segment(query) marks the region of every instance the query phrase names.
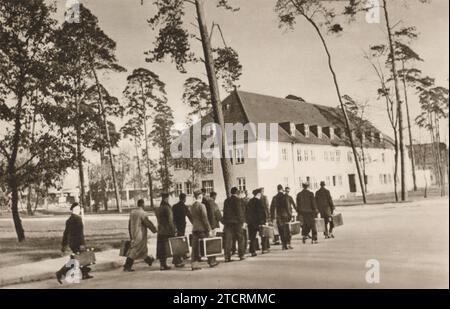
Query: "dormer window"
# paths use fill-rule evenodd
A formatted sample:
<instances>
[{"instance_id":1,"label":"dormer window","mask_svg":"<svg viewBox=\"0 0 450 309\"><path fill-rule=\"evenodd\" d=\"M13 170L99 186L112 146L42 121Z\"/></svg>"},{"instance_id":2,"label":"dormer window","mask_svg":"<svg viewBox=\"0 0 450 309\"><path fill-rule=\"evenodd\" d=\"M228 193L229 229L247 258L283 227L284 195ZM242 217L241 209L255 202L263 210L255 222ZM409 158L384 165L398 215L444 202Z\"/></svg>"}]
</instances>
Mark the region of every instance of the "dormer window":
<instances>
[{"instance_id":1,"label":"dormer window","mask_svg":"<svg viewBox=\"0 0 450 309\"><path fill-rule=\"evenodd\" d=\"M305 124L304 127L304 134L306 138L309 138L310 136L310 130L309 125Z\"/></svg>"},{"instance_id":2,"label":"dormer window","mask_svg":"<svg viewBox=\"0 0 450 309\"><path fill-rule=\"evenodd\" d=\"M322 133L322 129L319 125L317 128L317 135L319 139L322 139L323 135Z\"/></svg>"},{"instance_id":3,"label":"dormer window","mask_svg":"<svg viewBox=\"0 0 450 309\"><path fill-rule=\"evenodd\" d=\"M310 127L310 129L320 140L322 137L322 127L317 125L314 125Z\"/></svg>"},{"instance_id":4,"label":"dormer window","mask_svg":"<svg viewBox=\"0 0 450 309\"><path fill-rule=\"evenodd\" d=\"M290 125L290 132L291 136L295 136L296 127L294 123L291 122Z\"/></svg>"}]
</instances>

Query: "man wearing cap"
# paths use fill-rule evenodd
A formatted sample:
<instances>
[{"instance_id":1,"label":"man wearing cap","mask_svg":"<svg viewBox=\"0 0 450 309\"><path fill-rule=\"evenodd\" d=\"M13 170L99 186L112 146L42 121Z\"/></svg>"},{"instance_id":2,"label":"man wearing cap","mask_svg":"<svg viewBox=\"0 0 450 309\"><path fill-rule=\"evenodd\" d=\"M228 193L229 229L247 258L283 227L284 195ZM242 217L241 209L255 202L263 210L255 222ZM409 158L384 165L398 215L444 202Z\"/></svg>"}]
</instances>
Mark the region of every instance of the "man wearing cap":
<instances>
[{"instance_id":1,"label":"man wearing cap","mask_svg":"<svg viewBox=\"0 0 450 309\"><path fill-rule=\"evenodd\" d=\"M303 225L302 229L303 243L305 243L310 231L312 231L312 243L315 244L317 243L317 231L315 221L318 212L314 195L315 194L308 190L309 185L310 184L306 182L302 184L303 189L297 196L297 204L298 210L300 214L303 218Z\"/></svg>"},{"instance_id":2,"label":"man wearing cap","mask_svg":"<svg viewBox=\"0 0 450 309\"><path fill-rule=\"evenodd\" d=\"M231 254L233 238L237 239L238 243L238 253L240 260L245 260L245 251L243 235L243 225L245 221L245 216L243 203L242 199L238 196L239 191L235 186L231 190L231 196L226 199L224 203L223 214L224 233L225 243L225 262L231 262Z\"/></svg>"},{"instance_id":3,"label":"man wearing cap","mask_svg":"<svg viewBox=\"0 0 450 309\"><path fill-rule=\"evenodd\" d=\"M170 205L168 201L169 197L169 193L162 193L162 200L160 206L156 212L158 224L157 245L157 251L156 256L160 263L160 269L161 271L172 269L167 264L167 257L170 256L169 239L170 238L175 236L175 228L173 218L173 213ZM176 267L182 267L185 265L183 263L179 263L178 259L174 257L173 262Z\"/></svg>"},{"instance_id":4,"label":"man wearing cap","mask_svg":"<svg viewBox=\"0 0 450 309\"><path fill-rule=\"evenodd\" d=\"M196 190L194 193L195 203L191 206L190 211L192 219L192 246L191 263L191 267L193 271L202 269L198 264L200 260L200 253L199 242L200 240L209 236L211 231L211 227L208 218L207 211L205 206L202 202L203 198L202 190ZM210 267L214 267L218 265L214 258L208 258L208 262Z\"/></svg>"},{"instance_id":5,"label":"man wearing cap","mask_svg":"<svg viewBox=\"0 0 450 309\"><path fill-rule=\"evenodd\" d=\"M250 243L250 252L252 257L257 256L256 252L257 242L257 235L260 226L266 224L266 216L265 212L264 207L261 201L261 189L256 189L252 192L254 197L249 200L246 211L246 216L247 220L249 237ZM261 242L264 242L263 238Z\"/></svg>"},{"instance_id":6,"label":"man wearing cap","mask_svg":"<svg viewBox=\"0 0 450 309\"><path fill-rule=\"evenodd\" d=\"M186 203L186 194L182 193L179 196L179 202L172 206L174 223L176 230L176 236L179 237L185 236L186 222L186 217L188 218L190 222L192 222L192 218L189 211L188 206L184 203ZM176 264L181 264L181 257L174 257L175 263ZM187 258L188 256L184 257Z\"/></svg>"},{"instance_id":7,"label":"man wearing cap","mask_svg":"<svg viewBox=\"0 0 450 309\"><path fill-rule=\"evenodd\" d=\"M293 249L290 243L291 237L288 224L292 218L292 212L289 205L287 197L283 190L283 185L277 185L278 194L273 197L270 210L271 210L271 218L276 220L282 244L282 250Z\"/></svg>"},{"instance_id":8,"label":"man wearing cap","mask_svg":"<svg viewBox=\"0 0 450 309\"><path fill-rule=\"evenodd\" d=\"M132 267L136 259L143 259L151 267L155 259L153 257L148 255L147 234L147 229L150 229L154 233L158 232L155 226L148 218L148 214L144 210L144 200L140 199L137 203L138 208L131 211L128 226L130 238L130 248L128 252L126 261L122 271L128 272L132 272L135 270Z\"/></svg>"},{"instance_id":9,"label":"man wearing cap","mask_svg":"<svg viewBox=\"0 0 450 309\"><path fill-rule=\"evenodd\" d=\"M73 203L70 208L72 213L66 222L65 229L63 235L61 251L65 253L68 246L73 253L79 253L85 251L85 247L84 228L82 218L82 209L78 203ZM61 278L66 275L71 268L65 265L56 273L57 281L62 284ZM91 269L86 266L82 266L80 270L82 274L82 279L88 279L93 278L89 273Z\"/></svg>"},{"instance_id":10,"label":"man wearing cap","mask_svg":"<svg viewBox=\"0 0 450 309\"><path fill-rule=\"evenodd\" d=\"M315 194L316 203L321 216L325 222L325 230L324 232L325 238L334 238L333 232L334 224L332 218L334 211L335 207L331 196L330 191L325 188L325 182L321 180L320 184L320 188ZM329 224L329 229L327 228Z\"/></svg>"}]
</instances>

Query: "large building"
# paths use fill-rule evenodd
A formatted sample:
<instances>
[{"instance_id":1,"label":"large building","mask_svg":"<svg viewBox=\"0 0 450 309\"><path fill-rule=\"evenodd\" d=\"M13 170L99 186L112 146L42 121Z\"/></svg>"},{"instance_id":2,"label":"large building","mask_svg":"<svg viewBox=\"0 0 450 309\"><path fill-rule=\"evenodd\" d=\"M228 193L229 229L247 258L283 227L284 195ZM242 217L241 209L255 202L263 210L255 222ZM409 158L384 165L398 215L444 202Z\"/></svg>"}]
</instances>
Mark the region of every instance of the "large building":
<instances>
[{"instance_id":1,"label":"large building","mask_svg":"<svg viewBox=\"0 0 450 309\"><path fill-rule=\"evenodd\" d=\"M222 103L225 123L248 129L245 134L234 134L238 137L228 140L231 155L233 186L250 192L255 188L264 187L267 195L271 196L275 194L277 185L289 186L294 194L299 191L303 182L309 181L312 190L318 189L320 181L325 181L334 198L346 198L351 196L360 195L360 186L353 155L346 132L341 109L320 105L307 103L300 98L292 99L285 99L241 91L234 91ZM392 141L370 123L363 134L358 135L353 132L355 139L363 141L363 149L357 144L360 154L364 151L364 161L365 179L368 193L393 192L394 154ZM218 192L220 201L225 197L224 185L220 158L207 159L206 171L192 178L193 173L178 159L173 172L175 192L191 194L195 187L204 187L209 191L213 190ZM213 120L210 114L201 120L201 125L205 126ZM268 164L265 149L271 149L270 159ZM270 123L277 133L270 137ZM261 124L266 125L266 129L259 128ZM408 178L408 187L411 187L411 182ZM252 128L249 124L256 124ZM194 133L192 127L189 131Z\"/></svg>"}]
</instances>

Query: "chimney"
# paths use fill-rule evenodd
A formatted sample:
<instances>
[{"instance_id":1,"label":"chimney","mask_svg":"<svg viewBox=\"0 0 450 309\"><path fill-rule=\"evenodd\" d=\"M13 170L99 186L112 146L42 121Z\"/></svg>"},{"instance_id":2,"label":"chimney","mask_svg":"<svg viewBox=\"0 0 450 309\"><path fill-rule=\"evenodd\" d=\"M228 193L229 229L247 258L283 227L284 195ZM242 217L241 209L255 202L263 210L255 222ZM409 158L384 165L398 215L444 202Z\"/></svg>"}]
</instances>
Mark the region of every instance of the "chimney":
<instances>
[{"instance_id":1,"label":"chimney","mask_svg":"<svg viewBox=\"0 0 450 309\"><path fill-rule=\"evenodd\" d=\"M322 127L317 125L312 125L310 128L310 129L320 140L322 137Z\"/></svg>"},{"instance_id":2,"label":"chimney","mask_svg":"<svg viewBox=\"0 0 450 309\"><path fill-rule=\"evenodd\" d=\"M303 134L306 138L309 138L310 136L310 128L308 124L299 124L297 125L296 126L297 130Z\"/></svg>"}]
</instances>

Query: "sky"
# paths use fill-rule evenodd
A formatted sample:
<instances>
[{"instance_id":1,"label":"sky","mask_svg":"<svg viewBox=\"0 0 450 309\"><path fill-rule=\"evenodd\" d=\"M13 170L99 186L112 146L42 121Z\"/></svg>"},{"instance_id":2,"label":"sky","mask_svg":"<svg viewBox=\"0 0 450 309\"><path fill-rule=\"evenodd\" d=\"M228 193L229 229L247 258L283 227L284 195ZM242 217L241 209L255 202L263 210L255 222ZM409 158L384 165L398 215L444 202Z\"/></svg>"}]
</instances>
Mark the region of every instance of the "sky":
<instances>
[{"instance_id":1,"label":"sky","mask_svg":"<svg viewBox=\"0 0 450 309\"><path fill-rule=\"evenodd\" d=\"M327 64L323 48L313 28L303 20L298 21L293 31L286 31L279 28L277 17L274 11L275 0L229 0L236 6L240 7L239 11L234 13L216 8L213 0L206 0L207 23L209 27L213 21L221 25L227 45L232 47L238 52L243 68L243 74L239 82L241 90L281 97L291 94L303 97L308 102L337 107L338 103L335 89ZM183 82L189 77L194 76L206 79L203 64L199 63L188 66L188 74L179 73L169 59L164 63L146 63L144 52L152 48L156 35L148 25L147 20L155 14L156 10L152 0L133 0L80 0L98 17L101 28L113 39L117 42L117 56L119 63L126 68L129 72L117 74L102 74L101 80L112 94L123 100L122 92L126 83L126 77L135 68L144 67L158 74L166 84L169 102L174 111L176 123L183 123L190 109L182 103ZM372 24L366 22L363 14L350 24L344 24L344 32L337 37L331 36L326 37L343 94L347 94L360 101L368 101L370 105L368 116L370 120L384 132L389 135L391 130L387 120L383 102L377 100L377 79L369 63L363 56L370 45L383 43L387 40L384 22ZM389 0L391 20L397 27L415 25L421 36L412 46L425 61L417 66L426 74L436 78L438 84L448 88L449 47L449 0L433 0L428 4L423 4L416 0ZM410 92L411 113L414 119L419 113L418 102L414 92ZM189 24L196 22L193 9L188 9L186 13L186 23L194 33L197 29ZM65 0L57 0L57 20L63 20ZM414 128L413 133L417 140L426 141L426 132ZM197 53L201 52L199 42L192 39L192 49ZM448 125L445 125L441 136L448 141ZM213 46L221 46L221 41L216 36L213 40ZM336 1L337 8L342 6L343 1ZM225 98L226 94L222 92L221 97Z\"/></svg>"}]
</instances>

